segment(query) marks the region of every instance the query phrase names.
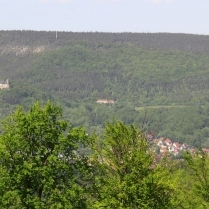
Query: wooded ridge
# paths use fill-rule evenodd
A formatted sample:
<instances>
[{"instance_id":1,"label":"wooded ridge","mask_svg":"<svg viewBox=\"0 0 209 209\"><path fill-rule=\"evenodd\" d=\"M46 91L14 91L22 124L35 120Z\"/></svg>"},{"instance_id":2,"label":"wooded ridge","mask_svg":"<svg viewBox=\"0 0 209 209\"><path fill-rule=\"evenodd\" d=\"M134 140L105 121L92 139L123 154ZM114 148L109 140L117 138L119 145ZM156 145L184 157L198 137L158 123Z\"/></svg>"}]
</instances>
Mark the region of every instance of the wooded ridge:
<instances>
[{"instance_id":1,"label":"wooded ridge","mask_svg":"<svg viewBox=\"0 0 209 209\"><path fill-rule=\"evenodd\" d=\"M0 90L0 113L2 118L20 104L27 107L37 100L42 101L51 100L63 107L65 116L74 126L81 125L85 126L89 132L95 131L99 133L103 130L105 121L109 121L113 117L127 123L134 123L145 128L148 132L156 136L168 137L181 143L185 142L195 146L209 147L209 118L209 36L201 35L158 33L88 33L32 31L0 31L0 80L10 79L10 90ZM105 99L117 101L113 104L99 104L95 102L99 99Z\"/></svg>"}]
</instances>

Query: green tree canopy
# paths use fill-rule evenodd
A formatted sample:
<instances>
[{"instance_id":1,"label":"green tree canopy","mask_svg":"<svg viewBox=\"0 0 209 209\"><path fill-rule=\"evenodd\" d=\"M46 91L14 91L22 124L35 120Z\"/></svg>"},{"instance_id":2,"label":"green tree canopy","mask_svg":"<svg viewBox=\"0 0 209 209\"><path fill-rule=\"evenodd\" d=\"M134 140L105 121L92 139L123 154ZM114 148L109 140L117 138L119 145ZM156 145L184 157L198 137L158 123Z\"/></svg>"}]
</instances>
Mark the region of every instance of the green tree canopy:
<instances>
[{"instance_id":1,"label":"green tree canopy","mask_svg":"<svg viewBox=\"0 0 209 209\"><path fill-rule=\"evenodd\" d=\"M156 209L171 208L172 193L172 189L169 185L169 181L167 181L166 176L167 172L165 166L162 170L162 166L155 164L153 156L148 147L148 143L141 131L134 126L130 125L125 125L121 122L115 122L111 123L107 123L103 140L96 139L98 146L94 146L95 154L95 159L100 172L100 174L97 179L97 183L99 194L98 199L93 206L96 208L103 208L131 209L135 208L152 209Z\"/></svg>"},{"instance_id":2,"label":"green tree canopy","mask_svg":"<svg viewBox=\"0 0 209 209\"><path fill-rule=\"evenodd\" d=\"M186 167L187 175L190 175L190 181L189 185L190 189L184 190L184 196L189 198L186 200L190 204L188 208L196 208L205 209L209 208L209 157L207 153L205 153L201 148L197 153L193 154L192 154L188 152L184 157L186 163ZM190 197L187 196L190 195Z\"/></svg>"},{"instance_id":3,"label":"green tree canopy","mask_svg":"<svg viewBox=\"0 0 209 209\"><path fill-rule=\"evenodd\" d=\"M79 151L79 145L84 144L87 136L84 130L80 128L73 128L68 125L66 121L62 119L62 112L60 108L48 102L42 109L38 102L29 109L27 113L20 107L12 114L7 117L3 123L0 139L0 202L1 208L86 208L86 202L85 187L88 176L88 168L87 158L81 155Z\"/></svg>"}]
</instances>

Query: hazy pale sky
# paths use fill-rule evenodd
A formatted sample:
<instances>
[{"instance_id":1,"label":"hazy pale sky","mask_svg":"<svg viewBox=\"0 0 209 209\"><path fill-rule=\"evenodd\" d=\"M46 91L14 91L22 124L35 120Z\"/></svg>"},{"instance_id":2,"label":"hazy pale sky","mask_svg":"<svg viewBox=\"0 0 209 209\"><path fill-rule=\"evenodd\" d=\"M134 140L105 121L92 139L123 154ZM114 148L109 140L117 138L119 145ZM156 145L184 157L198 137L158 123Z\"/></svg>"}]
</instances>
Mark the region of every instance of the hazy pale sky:
<instances>
[{"instance_id":1,"label":"hazy pale sky","mask_svg":"<svg viewBox=\"0 0 209 209\"><path fill-rule=\"evenodd\" d=\"M91 31L106 32L161 32L180 33L203 34L209 35L209 0L0 0L0 30L29 30L62 31L85 32Z\"/></svg>"}]
</instances>

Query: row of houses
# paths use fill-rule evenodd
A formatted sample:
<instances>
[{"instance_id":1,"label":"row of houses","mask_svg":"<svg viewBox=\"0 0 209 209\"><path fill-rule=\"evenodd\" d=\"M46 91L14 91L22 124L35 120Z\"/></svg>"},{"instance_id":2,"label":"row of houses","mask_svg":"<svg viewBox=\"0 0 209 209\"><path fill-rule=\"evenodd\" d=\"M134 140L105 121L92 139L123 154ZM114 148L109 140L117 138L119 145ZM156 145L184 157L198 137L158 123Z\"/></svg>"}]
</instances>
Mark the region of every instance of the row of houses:
<instances>
[{"instance_id":1,"label":"row of houses","mask_svg":"<svg viewBox=\"0 0 209 209\"><path fill-rule=\"evenodd\" d=\"M161 138L154 138L152 135L148 134L147 137L148 141L153 145L154 145L159 148L159 154L163 154L162 155L170 153L171 154L175 156L178 156L181 151L188 151L192 154L194 154L197 150L193 147L186 143L181 144L178 142L173 142L171 139L167 138L159 137ZM206 148L202 148L202 149L205 153L209 154L209 149Z\"/></svg>"}]
</instances>

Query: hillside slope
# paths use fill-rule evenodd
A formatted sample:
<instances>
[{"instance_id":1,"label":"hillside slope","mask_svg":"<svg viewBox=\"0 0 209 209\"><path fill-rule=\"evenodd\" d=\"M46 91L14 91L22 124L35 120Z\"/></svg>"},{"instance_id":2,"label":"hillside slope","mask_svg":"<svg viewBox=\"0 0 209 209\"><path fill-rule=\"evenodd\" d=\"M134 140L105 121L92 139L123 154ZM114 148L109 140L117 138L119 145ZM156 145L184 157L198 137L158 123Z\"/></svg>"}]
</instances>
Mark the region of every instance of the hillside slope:
<instances>
[{"instance_id":1,"label":"hillside slope","mask_svg":"<svg viewBox=\"0 0 209 209\"><path fill-rule=\"evenodd\" d=\"M144 124L148 132L173 138L179 141L187 141L197 146L202 144L207 145L207 138L209 137L208 122L209 82L209 36L157 33L159 34L116 33L84 33L58 32L56 37L56 32L16 31L0 31L0 80L9 79L11 87L9 91L4 90L0 92L1 98L1 111L3 116L20 103L26 107L36 100L44 101L48 99L52 99L64 107L66 116L73 125L84 125L90 130L101 131L105 121L110 120L113 116L128 123ZM112 99L118 102L113 105L102 105L96 104L96 99ZM147 108L149 106L154 108Z\"/></svg>"}]
</instances>

